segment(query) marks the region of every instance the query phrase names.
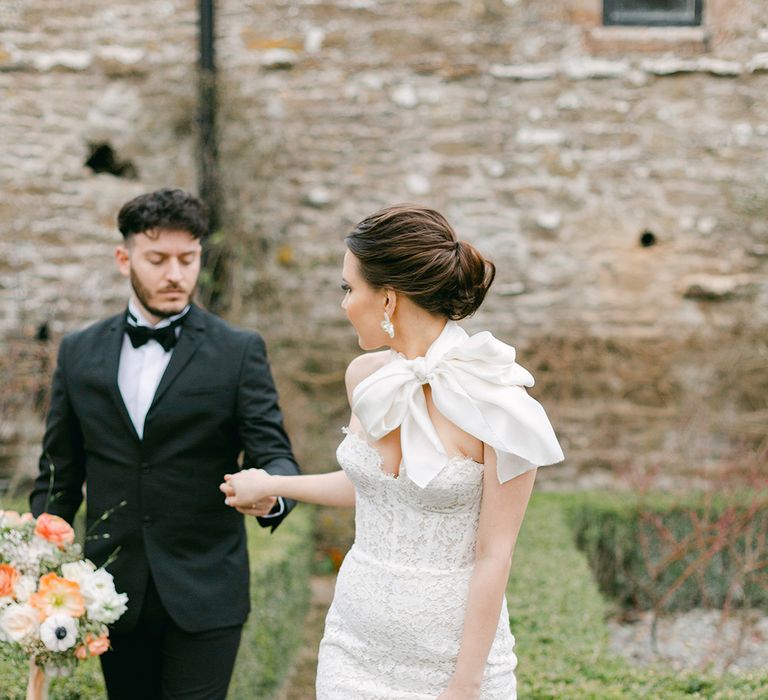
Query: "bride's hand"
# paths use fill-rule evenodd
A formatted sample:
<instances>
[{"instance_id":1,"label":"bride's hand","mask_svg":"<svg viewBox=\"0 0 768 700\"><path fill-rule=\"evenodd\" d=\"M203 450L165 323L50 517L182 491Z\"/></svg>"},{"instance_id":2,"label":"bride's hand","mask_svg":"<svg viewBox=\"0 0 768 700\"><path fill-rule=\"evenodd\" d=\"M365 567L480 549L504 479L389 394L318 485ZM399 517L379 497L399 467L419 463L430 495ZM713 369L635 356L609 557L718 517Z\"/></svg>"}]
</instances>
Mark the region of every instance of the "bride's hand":
<instances>
[{"instance_id":1,"label":"bride's hand","mask_svg":"<svg viewBox=\"0 0 768 700\"><path fill-rule=\"evenodd\" d=\"M260 469L247 469L232 475L228 474L224 476L224 481L219 488L226 496L225 503L243 513L249 515L263 516L269 514L276 502L276 498L271 492L270 485L271 475Z\"/></svg>"},{"instance_id":2,"label":"bride's hand","mask_svg":"<svg viewBox=\"0 0 768 700\"><path fill-rule=\"evenodd\" d=\"M456 686L450 685L435 699L438 700L477 700L479 697L479 690L472 688L460 688Z\"/></svg>"},{"instance_id":3,"label":"bride's hand","mask_svg":"<svg viewBox=\"0 0 768 700\"><path fill-rule=\"evenodd\" d=\"M473 693L469 694L454 690L448 688L439 695L435 700L476 700L479 696Z\"/></svg>"}]
</instances>

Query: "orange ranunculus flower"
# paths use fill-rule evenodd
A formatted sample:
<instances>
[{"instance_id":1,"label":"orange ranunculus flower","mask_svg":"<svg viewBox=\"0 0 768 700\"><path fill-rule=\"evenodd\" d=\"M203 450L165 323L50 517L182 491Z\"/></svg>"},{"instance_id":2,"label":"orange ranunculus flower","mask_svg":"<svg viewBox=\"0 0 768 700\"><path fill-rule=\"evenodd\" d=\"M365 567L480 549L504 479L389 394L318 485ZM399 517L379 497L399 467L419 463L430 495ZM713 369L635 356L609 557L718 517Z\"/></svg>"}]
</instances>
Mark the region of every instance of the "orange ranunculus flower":
<instances>
[{"instance_id":1,"label":"orange ranunculus flower","mask_svg":"<svg viewBox=\"0 0 768 700\"><path fill-rule=\"evenodd\" d=\"M43 513L37 519L35 530L35 534L61 548L65 545L70 544L74 541L74 529L63 518L47 513Z\"/></svg>"},{"instance_id":2,"label":"orange ranunculus flower","mask_svg":"<svg viewBox=\"0 0 768 700\"><path fill-rule=\"evenodd\" d=\"M30 596L28 603L41 612L41 620L57 613L63 613L75 618L84 614L85 608L79 585L75 582L58 576L54 573L50 573L41 577L38 591Z\"/></svg>"},{"instance_id":3,"label":"orange ranunculus flower","mask_svg":"<svg viewBox=\"0 0 768 700\"><path fill-rule=\"evenodd\" d=\"M109 650L110 644L108 634L103 634L102 636L96 637L90 634L86 634L85 643L77 648L74 655L80 660L84 660L90 656L99 656Z\"/></svg>"},{"instance_id":4,"label":"orange ranunculus flower","mask_svg":"<svg viewBox=\"0 0 768 700\"><path fill-rule=\"evenodd\" d=\"M12 565L3 563L4 564L0 564L0 598L14 595L15 587L16 582L19 576L18 572Z\"/></svg>"},{"instance_id":5,"label":"orange ranunculus flower","mask_svg":"<svg viewBox=\"0 0 768 700\"><path fill-rule=\"evenodd\" d=\"M107 635L103 635L99 637L94 637L89 633L86 637L86 642L89 653L93 656L98 656L104 653L109 649L110 643Z\"/></svg>"}]
</instances>

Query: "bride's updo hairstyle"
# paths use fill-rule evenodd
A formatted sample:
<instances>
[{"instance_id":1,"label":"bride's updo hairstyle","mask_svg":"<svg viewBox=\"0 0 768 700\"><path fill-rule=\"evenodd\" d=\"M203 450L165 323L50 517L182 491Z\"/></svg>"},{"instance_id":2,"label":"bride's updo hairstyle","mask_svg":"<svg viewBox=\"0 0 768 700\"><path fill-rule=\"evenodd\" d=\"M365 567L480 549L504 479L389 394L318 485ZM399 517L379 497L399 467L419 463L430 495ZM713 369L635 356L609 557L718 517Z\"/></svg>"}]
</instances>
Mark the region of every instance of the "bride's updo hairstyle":
<instances>
[{"instance_id":1,"label":"bride's updo hairstyle","mask_svg":"<svg viewBox=\"0 0 768 700\"><path fill-rule=\"evenodd\" d=\"M361 221L345 239L346 244L359 263L361 274L368 284L375 288L388 287L408 297L415 303L430 312L455 320L470 316L479 308L495 276L495 265L480 254L475 247L464 241L459 241L452 227L440 213L432 209L412 204L400 204L380 210Z\"/></svg>"}]
</instances>

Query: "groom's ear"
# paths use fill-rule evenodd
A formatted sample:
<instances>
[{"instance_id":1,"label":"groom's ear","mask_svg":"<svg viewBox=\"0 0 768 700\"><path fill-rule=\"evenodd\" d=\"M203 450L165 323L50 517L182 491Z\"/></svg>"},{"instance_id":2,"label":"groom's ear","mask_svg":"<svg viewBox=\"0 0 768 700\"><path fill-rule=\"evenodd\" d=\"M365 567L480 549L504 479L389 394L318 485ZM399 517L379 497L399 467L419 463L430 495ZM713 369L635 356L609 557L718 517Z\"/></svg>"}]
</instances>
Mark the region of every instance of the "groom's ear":
<instances>
[{"instance_id":1,"label":"groom's ear","mask_svg":"<svg viewBox=\"0 0 768 700\"><path fill-rule=\"evenodd\" d=\"M115 250L115 259L118 269L123 276L128 277L130 276L130 253L126 245L118 245Z\"/></svg>"}]
</instances>

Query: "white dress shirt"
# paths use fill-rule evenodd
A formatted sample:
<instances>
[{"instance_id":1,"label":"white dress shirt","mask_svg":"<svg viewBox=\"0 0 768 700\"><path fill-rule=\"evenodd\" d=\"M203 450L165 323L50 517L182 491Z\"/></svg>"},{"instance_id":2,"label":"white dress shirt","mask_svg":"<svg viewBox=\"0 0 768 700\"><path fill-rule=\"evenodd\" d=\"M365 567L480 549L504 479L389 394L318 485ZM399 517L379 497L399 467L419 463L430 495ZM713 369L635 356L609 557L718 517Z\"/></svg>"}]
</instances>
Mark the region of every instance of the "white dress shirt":
<instances>
[{"instance_id":1,"label":"white dress shirt","mask_svg":"<svg viewBox=\"0 0 768 700\"><path fill-rule=\"evenodd\" d=\"M126 332L124 333L121 350L118 373L118 385L122 398L139 438L143 438L144 427L147 414L162 377L170 361L173 349L166 351L157 341L153 339L138 347L134 348ZM136 320L136 325L154 328L161 328L169 325L186 314L189 310L189 306L176 315L163 319L155 325L149 323L132 299L128 302L128 310ZM282 497L278 497L277 511L261 517L276 517L284 513L285 505ZM175 330L177 338L182 331L182 327L178 326Z\"/></svg>"},{"instance_id":2,"label":"white dress shirt","mask_svg":"<svg viewBox=\"0 0 768 700\"><path fill-rule=\"evenodd\" d=\"M155 340L150 340L139 347L134 348L126 332L123 337L118 374L118 385L125 405L139 438L143 438L145 419L161 379L170 361L173 349L167 351ZM188 306L179 314L162 320L153 326L143 315L132 299L128 305L129 311L137 321L135 325L156 328L165 327L188 312ZM177 337L181 330L180 326L176 330Z\"/></svg>"}]
</instances>

